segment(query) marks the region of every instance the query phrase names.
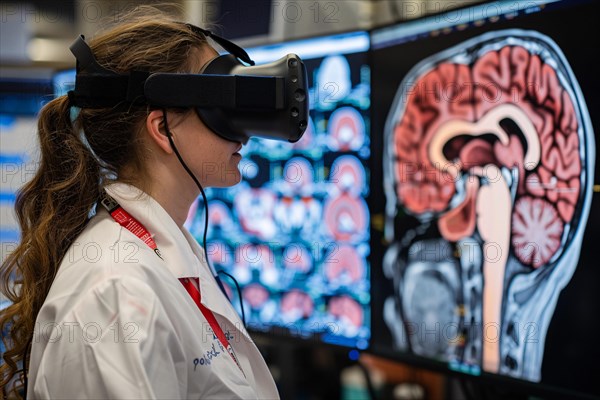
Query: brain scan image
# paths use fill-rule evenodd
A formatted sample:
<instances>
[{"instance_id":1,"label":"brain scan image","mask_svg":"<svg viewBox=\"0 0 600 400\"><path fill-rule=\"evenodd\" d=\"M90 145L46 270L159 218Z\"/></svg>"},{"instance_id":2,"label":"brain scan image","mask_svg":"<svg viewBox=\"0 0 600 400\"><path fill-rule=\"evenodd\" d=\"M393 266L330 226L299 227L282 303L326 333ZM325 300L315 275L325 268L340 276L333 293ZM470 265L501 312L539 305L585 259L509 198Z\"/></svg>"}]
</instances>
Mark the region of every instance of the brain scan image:
<instances>
[{"instance_id":1,"label":"brain scan image","mask_svg":"<svg viewBox=\"0 0 600 400\"><path fill-rule=\"evenodd\" d=\"M282 184L282 191L288 195L301 195L306 196L311 194L314 190L314 185L315 175L313 166L305 159L301 157L296 157L291 159L285 164L284 168Z\"/></svg>"},{"instance_id":2,"label":"brain scan image","mask_svg":"<svg viewBox=\"0 0 600 400\"><path fill-rule=\"evenodd\" d=\"M359 332L359 330L363 323L363 310L359 303L350 297L345 295L331 298L328 305L328 311L335 321L333 326L345 336L356 336Z\"/></svg>"},{"instance_id":3,"label":"brain scan image","mask_svg":"<svg viewBox=\"0 0 600 400\"><path fill-rule=\"evenodd\" d=\"M209 218L212 224L211 229L228 232L236 228L234 226L234 221L232 217L230 209L221 201L216 200L211 202L209 210Z\"/></svg>"},{"instance_id":4,"label":"brain scan image","mask_svg":"<svg viewBox=\"0 0 600 400\"><path fill-rule=\"evenodd\" d=\"M283 265L286 270L293 273L305 274L311 272L313 265L313 259L309 249L303 245L297 244L290 244L284 249L283 256Z\"/></svg>"},{"instance_id":5,"label":"brain scan image","mask_svg":"<svg viewBox=\"0 0 600 400\"><path fill-rule=\"evenodd\" d=\"M336 100L349 96L352 90L351 73L351 68L347 60L344 56L336 55L325 57L316 75L315 89L310 97L316 100L316 107L324 109L332 109L336 107Z\"/></svg>"},{"instance_id":6,"label":"brain scan image","mask_svg":"<svg viewBox=\"0 0 600 400\"><path fill-rule=\"evenodd\" d=\"M347 193L343 193L335 198L328 199L324 206L325 225L331 236L338 241L350 241L357 242L365 239L363 235L369 220L368 208L366 203L362 197L354 197Z\"/></svg>"},{"instance_id":7,"label":"brain scan image","mask_svg":"<svg viewBox=\"0 0 600 400\"><path fill-rule=\"evenodd\" d=\"M234 206L238 216L239 221L245 232L252 234L263 240L270 240L276 235L277 231L274 219L273 212L276 202L276 195L271 190L262 188L252 188L238 194L234 202Z\"/></svg>"},{"instance_id":8,"label":"brain scan image","mask_svg":"<svg viewBox=\"0 0 600 400\"><path fill-rule=\"evenodd\" d=\"M225 265L229 265L233 260L232 251L230 246L226 243L222 241L215 241L207 244L207 254L209 259L213 266L218 267Z\"/></svg>"},{"instance_id":9,"label":"brain scan image","mask_svg":"<svg viewBox=\"0 0 600 400\"><path fill-rule=\"evenodd\" d=\"M342 107L333 112L328 125L329 137L331 142L330 146L332 150L339 151L356 151L360 149L364 143L366 138L366 131L364 119L360 113L355 109L351 107Z\"/></svg>"},{"instance_id":10,"label":"brain scan image","mask_svg":"<svg viewBox=\"0 0 600 400\"><path fill-rule=\"evenodd\" d=\"M259 284L254 283L244 287L242 290L242 296L245 307L249 312L249 319L252 320L268 321L274 318L277 313L277 305L275 301L270 298L269 290Z\"/></svg>"},{"instance_id":11,"label":"brain scan image","mask_svg":"<svg viewBox=\"0 0 600 400\"><path fill-rule=\"evenodd\" d=\"M446 362L472 366L483 371L539 382L546 335L560 292L569 282L577 266L581 244L591 202L595 156L595 144L589 113L577 80L563 52L551 38L537 32L511 29L486 33L424 59L405 76L398 89L385 126L384 180L386 199L385 236L390 244L384 258L384 274L393 283L394 293L384 301L384 320L400 350Z\"/></svg>"},{"instance_id":12,"label":"brain scan image","mask_svg":"<svg viewBox=\"0 0 600 400\"><path fill-rule=\"evenodd\" d=\"M212 223L209 227L209 234L213 234L213 231L221 233L227 233L235 231L236 227L230 210L221 200L210 200L209 217ZM185 227L190 230L193 231L204 228L203 219L197 218L198 214L204 216L204 209L200 202L198 201L193 203L189 210L187 218L185 222Z\"/></svg>"},{"instance_id":13,"label":"brain scan image","mask_svg":"<svg viewBox=\"0 0 600 400\"><path fill-rule=\"evenodd\" d=\"M275 258L271 248L265 245L242 244L235 249L233 272L234 277L241 283L245 284L251 282L254 274L258 275L260 281L265 285L271 287L277 286L279 279L279 272L275 264Z\"/></svg>"},{"instance_id":14,"label":"brain scan image","mask_svg":"<svg viewBox=\"0 0 600 400\"><path fill-rule=\"evenodd\" d=\"M317 229L322 217L322 205L313 195L315 190L314 173L313 167L306 159L299 157L294 157L285 164L283 171L283 178L279 184L280 190L282 195L279 200L273 207L273 211L274 219L282 233L290 234L300 232L307 234Z\"/></svg>"},{"instance_id":15,"label":"brain scan image","mask_svg":"<svg viewBox=\"0 0 600 400\"><path fill-rule=\"evenodd\" d=\"M280 307L281 317L285 323L292 323L302 319L308 318L313 314L314 308L314 301L308 294L300 290L292 290L282 296Z\"/></svg>"},{"instance_id":16,"label":"brain scan image","mask_svg":"<svg viewBox=\"0 0 600 400\"><path fill-rule=\"evenodd\" d=\"M330 176L330 180L340 192L347 192L355 196L360 196L368 187L366 183L365 169L356 157L349 155L346 155L339 157L333 162Z\"/></svg>"},{"instance_id":17,"label":"brain scan image","mask_svg":"<svg viewBox=\"0 0 600 400\"><path fill-rule=\"evenodd\" d=\"M245 287L242 294L243 298L247 303L251 309L261 309L268 300L269 298L269 294L267 290L262 286L258 284L252 284Z\"/></svg>"},{"instance_id":18,"label":"brain scan image","mask_svg":"<svg viewBox=\"0 0 600 400\"><path fill-rule=\"evenodd\" d=\"M327 256L324 264L325 272L328 281L333 284L340 285L350 285L358 283L366 274L365 258L361 257L354 247L347 245L342 245L337 248L332 249L331 253Z\"/></svg>"}]
</instances>

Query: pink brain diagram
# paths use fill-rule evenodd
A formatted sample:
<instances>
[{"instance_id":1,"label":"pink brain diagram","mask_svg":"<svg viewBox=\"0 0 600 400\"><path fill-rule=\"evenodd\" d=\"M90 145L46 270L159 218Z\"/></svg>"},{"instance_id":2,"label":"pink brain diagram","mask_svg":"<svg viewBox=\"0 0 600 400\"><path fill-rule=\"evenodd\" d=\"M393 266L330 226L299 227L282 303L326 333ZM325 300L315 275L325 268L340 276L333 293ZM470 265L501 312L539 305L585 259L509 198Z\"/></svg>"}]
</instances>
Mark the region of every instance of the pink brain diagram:
<instances>
[{"instance_id":1,"label":"pink brain diagram","mask_svg":"<svg viewBox=\"0 0 600 400\"><path fill-rule=\"evenodd\" d=\"M457 306L469 296L478 298L472 311L477 322L498 326L498 335L505 333L525 313L539 327L542 340L559 291L569 280L576 265L582 232L587 219L593 179L594 145L589 114L575 77L560 49L550 38L533 31L509 30L488 33L424 60L412 69L400 86L386 124L385 176L388 220L394 227L398 227L397 212L401 209L426 225L434 225L442 242L454 244L458 251L446 257L461 266L461 247L468 240L479 248L482 255L478 261L479 287L468 295L457 295ZM470 360L489 372L499 372L534 380L539 379L543 339L530 363L524 360L525 345L517 340L513 343L484 341L479 334L479 348ZM515 301L509 297L526 287L542 296L546 310L532 303ZM401 310L388 313L389 323L393 325ZM412 284L405 280L390 276L399 286ZM553 266L564 265L560 272L542 271ZM455 352L445 350L447 358L457 357ZM400 254L402 244L394 246L394 254ZM393 276L394 266L388 265L385 269ZM399 238L388 234L388 240L398 242ZM413 242L418 233L408 232Z\"/></svg>"}]
</instances>

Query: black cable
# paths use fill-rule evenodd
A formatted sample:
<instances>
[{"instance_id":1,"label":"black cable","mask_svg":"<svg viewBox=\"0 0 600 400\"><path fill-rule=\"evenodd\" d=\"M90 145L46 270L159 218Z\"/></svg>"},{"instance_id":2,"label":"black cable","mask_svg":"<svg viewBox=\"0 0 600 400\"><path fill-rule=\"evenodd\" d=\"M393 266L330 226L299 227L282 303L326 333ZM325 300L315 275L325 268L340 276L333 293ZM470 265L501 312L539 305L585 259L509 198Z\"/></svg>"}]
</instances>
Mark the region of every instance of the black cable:
<instances>
[{"instance_id":1,"label":"black cable","mask_svg":"<svg viewBox=\"0 0 600 400\"><path fill-rule=\"evenodd\" d=\"M232 279L235 284L238 294L240 305L242 321L244 325L244 327L246 327L246 323L245 312L242 297L242 293L239 284L235 278L230 274L223 270L220 270L216 272L219 274L223 274L227 276Z\"/></svg>"},{"instance_id":2,"label":"black cable","mask_svg":"<svg viewBox=\"0 0 600 400\"><path fill-rule=\"evenodd\" d=\"M201 192L204 204L204 219L203 248L206 262L210 269L211 264L208 257L207 246L208 214L208 201L204 189L193 173L185 163L176 146L173 140L172 135L168 127L168 125L166 109L162 109L165 128L169 142L180 163L188 174L193 180ZM245 327L245 315L243 305L241 301L241 292L237 281L234 279L240 298L240 306L241 304L243 322ZM227 294L220 279L218 276L214 276L217 283L224 295L228 298Z\"/></svg>"},{"instance_id":3,"label":"black cable","mask_svg":"<svg viewBox=\"0 0 600 400\"><path fill-rule=\"evenodd\" d=\"M206 195L204 190L202 186L195 176L186 164L182 158L173 140L172 135L168 127L166 109L162 109L163 113L164 124L168 139L170 144L178 159L180 163L188 174L193 180L199 189L202 195L204 203L205 216L205 222L203 238L203 244L202 242L206 262L210 268L210 265L207 253L207 249L206 245L207 241L208 219L208 203ZM221 283L220 285L221 289L223 289Z\"/></svg>"}]
</instances>

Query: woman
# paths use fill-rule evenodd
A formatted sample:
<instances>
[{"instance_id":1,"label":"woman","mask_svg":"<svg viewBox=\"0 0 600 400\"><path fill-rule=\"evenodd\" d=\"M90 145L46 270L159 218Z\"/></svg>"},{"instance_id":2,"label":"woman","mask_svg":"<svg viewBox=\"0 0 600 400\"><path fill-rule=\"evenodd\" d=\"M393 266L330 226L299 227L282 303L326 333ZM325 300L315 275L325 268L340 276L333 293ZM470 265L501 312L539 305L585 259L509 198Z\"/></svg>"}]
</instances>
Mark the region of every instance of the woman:
<instances>
[{"instance_id":1,"label":"woman","mask_svg":"<svg viewBox=\"0 0 600 400\"><path fill-rule=\"evenodd\" d=\"M193 110L162 110L125 102L104 109L72 108L67 96L50 101L40 112L38 129L41 148L41 163L36 175L20 192L16 207L22 231L22 242L1 266L2 290L13 303L1 316L0 329L10 328L1 376L3 386L23 376L17 366L25 360L28 373L27 394L31 398L279 398L276 387L264 361L213 276L200 246L183 227L189 208L199 194L198 187L178 159L175 148L203 187L227 187L239 182L240 143L223 139L207 128ZM124 75L130 71L197 73L217 54L199 31L144 8L144 15L129 18L89 43L94 56L102 67ZM16 278L16 285L11 287L10 280Z\"/></svg>"}]
</instances>

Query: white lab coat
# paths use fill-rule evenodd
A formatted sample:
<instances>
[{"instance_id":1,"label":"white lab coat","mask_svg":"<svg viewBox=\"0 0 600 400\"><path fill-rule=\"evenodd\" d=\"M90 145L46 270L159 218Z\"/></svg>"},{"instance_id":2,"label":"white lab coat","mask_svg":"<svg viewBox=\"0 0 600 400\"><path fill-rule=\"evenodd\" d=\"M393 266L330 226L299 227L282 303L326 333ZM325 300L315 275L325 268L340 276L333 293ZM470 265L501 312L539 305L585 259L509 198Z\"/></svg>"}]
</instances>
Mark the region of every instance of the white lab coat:
<instances>
[{"instance_id":1,"label":"white lab coat","mask_svg":"<svg viewBox=\"0 0 600 400\"><path fill-rule=\"evenodd\" d=\"M203 249L186 230L181 230L167 213L155 200L129 185L118 183L108 186L108 193L153 235L164 261L134 234L122 227L101 207L67 253L37 318L29 368L28 398L78 399L82 398L249 399L279 399L276 386L265 362L244 328L237 314L221 291L204 259ZM213 312L219 324L227 334L242 367L243 374L228 353L221 350L203 315L178 279L182 277L199 277L202 303Z\"/></svg>"}]
</instances>

